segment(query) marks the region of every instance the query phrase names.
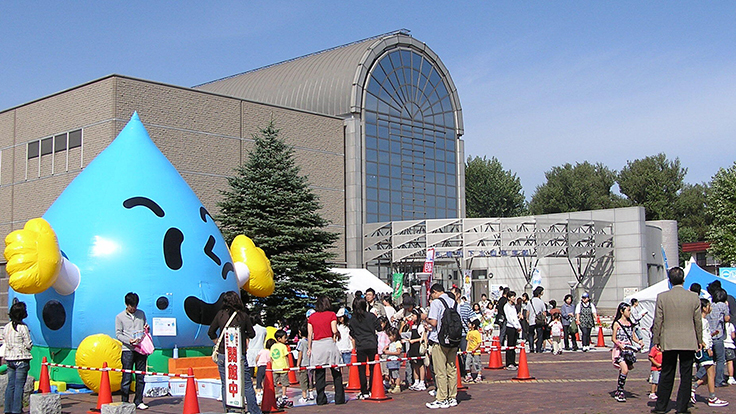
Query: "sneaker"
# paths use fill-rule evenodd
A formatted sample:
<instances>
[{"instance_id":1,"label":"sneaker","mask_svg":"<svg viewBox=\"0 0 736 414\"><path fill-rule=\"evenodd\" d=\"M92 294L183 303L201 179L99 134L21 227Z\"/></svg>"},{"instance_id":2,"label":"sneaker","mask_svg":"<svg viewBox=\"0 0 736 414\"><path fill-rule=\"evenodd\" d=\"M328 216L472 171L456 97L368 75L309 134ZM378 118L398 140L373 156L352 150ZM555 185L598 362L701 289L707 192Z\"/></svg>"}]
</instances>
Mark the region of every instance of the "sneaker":
<instances>
[{"instance_id":1,"label":"sneaker","mask_svg":"<svg viewBox=\"0 0 736 414\"><path fill-rule=\"evenodd\" d=\"M507 370L514 371L518 370L518 367L514 365L511 365L506 367Z\"/></svg>"},{"instance_id":2,"label":"sneaker","mask_svg":"<svg viewBox=\"0 0 736 414\"><path fill-rule=\"evenodd\" d=\"M469 374L465 376L464 381L467 382L472 382L473 380L471 375Z\"/></svg>"},{"instance_id":3,"label":"sneaker","mask_svg":"<svg viewBox=\"0 0 736 414\"><path fill-rule=\"evenodd\" d=\"M143 403L141 403L137 405L137 409L144 410L148 409L149 407L149 406Z\"/></svg>"},{"instance_id":4,"label":"sneaker","mask_svg":"<svg viewBox=\"0 0 736 414\"><path fill-rule=\"evenodd\" d=\"M691 390L690 402L693 404L697 403L696 402L696 396L694 388L693 390Z\"/></svg>"},{"instance_id":5,"label":"sneaker","mask_svg":"<svg viewBox=\"0 0 736 414\"><path fill-rule=\"evenodd\" d=\"M730 385L736 385L736 379L733 378L735 377L730 377L727 382Z\"/></svg>"},{"instance_id":6,"label":"sneaker","mask_svg":"<svg viewBox=\"0 0 736 414\"><path fill-rule=\"evenodd\" d=\"M456 399L454 398L448 398L446 401L446 402L449 407L454 407L458 405L458 403Z\"/></svg>"},{"instance_id":7,"label":"sneaker","mask_svg":"<svg viewBox=\"0 0 736 414\"><path fill-rule=\"evenodd\" d=\"M308 398L300 397L298 400L299 403L302 404L306 404L310 401L309 400Z\"/></svg>"},{"instance_id":8,"label":"sneaker","mask_svg":"<svg viewBox=\"0 0 736 414\"><path fill-rule=\"evenodd\" d=\"M402 392L401 389L402 388L398 385L397 385L391 389L390 390L391 393L398 394Z\"/></svg>"},{"instance_id":9,"label":"sneaker","mask_svg":"<svg viewBox=\"0 0 736 414\"><path fill-rule=\"evenodd\" d=\"M435 395L436 397L436 390L432 389L434 390L429 390L428 393L429 395L434 397Z\"/></svg>"},{"instance_id":10,"label":"sneaker","mask_svg":"<svg viewBox=\"0 0 736 414\"><path fill-rule=\"evenodd\" d=\"M721 400L716 397L715 397L711 399L708 399L708 405L712 407L724 407L730 404L726 401Z\"/></svg>"},{"instance_id":11,"label":"sneaker","mask_svg":"<svg viewBox=\"0 0 736 414\"><path fill-rule=\"evenodd\" d=\"M616 401L621 402L626 402L626 398L623 392L617 392L614 397Z\"/></svg>"},{"instance_id":12,"label":"sneaker","mask_svg":"<svg viewBox=\"0 0 736 414\"><path fill-rule=\"evenodd\" d=\"M657 395L654 393L650 393L649 395L649 399L652 400L657 400Z\"/></svg>"},{"instance_id":13,"label":"sneaker","mask_svg":"<svg viewBox=\"0 0 736 414\"><path fill-rule=\"evenodd\" d=\"M478 375L474 381L476 383L481 383L482 381L482 376L480 375Z\"/></svg>"},{"instance_id":14,"label":"sneaker","mask_svg":"<svg viewBox=\"0 0 736 414\"><path fill-rule=\"evenodd\" d=\"M416 390L418 391L422 391L426 390L426 385L422 382L421 382L417 385Z\"/></svg>"},{"instance_id":15,"label":"sneaker","mask_svg":"<svg viewBox=\"0 0 736 414\"><path fill-rule=\"evenodd\" d=\"M311 400L315 400L315 393L312 389L312 391L308 391L308 399Z\"/></svg>"},{"instance_id":16,"label":"sneaker","mask_svg":"<svg viewBox=\"0 0 736 414\"><path fill-rule=\"evenodd\" d=\"M448 408L449 408L447 401L443 401L435 400L435 401L428 403L425 404L427 408L432 409L443 408L441 409Z\"/></svg>"}]
</instances>

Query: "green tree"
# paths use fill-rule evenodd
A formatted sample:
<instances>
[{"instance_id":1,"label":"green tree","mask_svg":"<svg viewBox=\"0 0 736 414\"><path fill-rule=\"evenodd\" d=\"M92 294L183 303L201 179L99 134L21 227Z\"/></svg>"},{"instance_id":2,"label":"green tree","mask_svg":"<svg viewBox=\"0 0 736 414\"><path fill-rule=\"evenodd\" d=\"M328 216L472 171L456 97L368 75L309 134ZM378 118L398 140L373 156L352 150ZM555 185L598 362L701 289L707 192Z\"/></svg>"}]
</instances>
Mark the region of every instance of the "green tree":
<instances>
[{"instance_id":1,"label":"green tree","mask_svg":"<svg viewBox=\"0 0 736 414\"><path fill-rule=\"evenodd\" d=\"M675 207L679 193L684 185L684 178L688 169L681 167L679 157L672 161L668 160L664 152L654 156L650 156L632 161L628 161L626 166L618 174L618 182L621 193L627 196L633 204L645 207L646 220L673 220L677 218Z\"/></svg>"},{"instance_id":2,"label":"green tree","mask_svg":"<svg viewBox=\"0 0 736 414\"><path fill-rule=\"evenodd\" d=\"M678 227L691 229L696 238L694 241L702 241L706 239L706 235L711 221L710 217L707 212L707 198L709 190L709 184L703 183L701 184L685 184L679 193L674 206L675 218L678 222Z\"/></svg>"},{"instance_id":3,"label":"green tree","mask_svg":"<svg viewBox=\"0 0 736 414\"><path fill-rule=\"evenodd\" d=\"M573 166L569 163L555 167L545 173L547 182L537 187L529 206L531 214L544 214L621 207L628 204L625 200L612 192L611 188L615 182L616 173L600 163L593 164L587 162L577 163Z\"/></svg>"},{"instance_id":4,"label":"green tree","mask_svg":"<svg viewBox=\"0 0 736 414\"><path fill-rule=\"evenodd\" d=\"M728 169L721 168L713 177L707 199L707 207L708 213L712 220L707 238L711 246L710 251L720 259L722 263L731 265L736 264L736 162Z\"/></svg>"},{"instance_id":5,"label":"green tree","mask_svg":"<svg viewBox=\"0 0 736 414\"><path fill-rule=\"evenodd\" d=\"M517 175L509 170L504 170L500 161L494 157L489 160L485 157L481 158L476 156L475 158L468 157L465 168L466 204L467 217L510 217L523 215L525 211L525 199L520 180Z\"/></svg>"},{"instance_id":6,"label":"green tree","mask_svg":"<svg viewBox=\"0 0 736 414\"><path fill-rule=\"evenodd\" d=\"M235 169L235 176L228 178L229 190L221 192L224 197L218 205L221 211L216 218L229 244L237 234L244 234L250 237L258 247L262 248L271 262L276 284L274 293L266 298L252 298L258 306L263 306L269 323L282 318L292 319L303 316L307 305L313 303L315 296L324 295L336 300L344 296L344 276L330 272L328 262L335 256L329 250L339 236L324 229L329 223L319 215L320 204L318 198L309 187L307 178L300 175L300 169L295 162L293 148L282 139L272 120L259 134L254 134L255 145L244 164Z\"/></svg>"}]
</instances>

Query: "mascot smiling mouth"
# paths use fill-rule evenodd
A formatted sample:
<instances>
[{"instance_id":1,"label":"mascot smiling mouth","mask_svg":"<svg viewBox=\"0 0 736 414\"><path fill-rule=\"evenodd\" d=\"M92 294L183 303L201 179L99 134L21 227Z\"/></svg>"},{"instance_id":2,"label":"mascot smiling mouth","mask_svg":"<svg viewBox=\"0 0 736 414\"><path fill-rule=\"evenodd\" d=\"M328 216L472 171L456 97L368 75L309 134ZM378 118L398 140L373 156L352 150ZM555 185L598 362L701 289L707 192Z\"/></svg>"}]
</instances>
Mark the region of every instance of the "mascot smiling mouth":
<instances>
[{"instance_id":1,"label":"mascot smiling mouth","mask_svg":"<svg viewBox=\"0 0 736 414\"><path fill-rule=\"evenodd\" d=\"M216 302L210 304L196 297L192 296L187 297L184 302L184 309L187 316L193 323L204 325L210 325L217 313L222 307L223 297L224 293L222 293Z\"/></svg>"}]
</instances>

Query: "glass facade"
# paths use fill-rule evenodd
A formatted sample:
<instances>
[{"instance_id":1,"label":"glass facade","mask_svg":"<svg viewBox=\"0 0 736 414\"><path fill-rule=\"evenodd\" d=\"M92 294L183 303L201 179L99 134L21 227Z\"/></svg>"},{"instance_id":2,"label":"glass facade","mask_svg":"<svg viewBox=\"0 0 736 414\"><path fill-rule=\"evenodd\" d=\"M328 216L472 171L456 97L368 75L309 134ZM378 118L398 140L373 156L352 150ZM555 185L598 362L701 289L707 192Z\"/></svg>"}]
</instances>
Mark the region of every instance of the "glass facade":
<instances>
[{"instance_id":1,"label":"glass facade","mask_svg":"<svg viewBox=\"0 0 736 414\"><path fill-rule=\"evenodd\" d=\"M397 49L381 57L374 66L367 81L364 107L366 219L366 223L404 220L458 218L457 163L456 159L457 141L454 112L449 92L439 73L429 61L414 51Z\"/></svg>"}]
</instances>

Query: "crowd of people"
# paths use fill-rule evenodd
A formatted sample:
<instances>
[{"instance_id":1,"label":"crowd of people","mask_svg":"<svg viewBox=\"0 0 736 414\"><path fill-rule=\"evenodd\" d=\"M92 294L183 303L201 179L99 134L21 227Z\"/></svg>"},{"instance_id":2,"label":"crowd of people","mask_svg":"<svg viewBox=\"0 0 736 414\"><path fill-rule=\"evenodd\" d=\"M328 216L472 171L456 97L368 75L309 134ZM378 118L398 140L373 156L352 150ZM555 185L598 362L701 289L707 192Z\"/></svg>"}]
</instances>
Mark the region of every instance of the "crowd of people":
<instances>
[{"instance_id":1,"label":"crowd of people","mask_svg":"<svg viewBox=\"0 0 736 414\"><path fill-rule=\"evenodd\" d=\"M361 364L379 358L381 379L387 392L428 391L434 399L425 404L430 409L457 406L458 371L464 381L482 381L481 354L497 328L501 347L505 347L505 369L517 370L516 357L519 341L524 341L529 353L576 351L590 350L591 333L598 320L597 310L585 292L577 304L568 293L558 309L556 300L544 301L544 287L537 286L530 297L505 288L499 290L496 300L489 300L485 293L477 303L470 303L457 286L447 290L440 284L433 284L429 291L428 306L422 309L408 292L401 297L399 306L395 307L390 296L379 297L373 289L355 292L353 302L334 311L333 300L321 295L294 330L284 322L270 339L258 315L249 315L237 292L225 292L222 297L222 306L207 331L215 344L216 360L225 392L225 354L222 336L227 327L239 327L245 339L243 361L245 370L244 397L249 412L259 414L267 363L271 363L278 407L293 406L287 395L290 346L295 345L295 362L298 367L331 366L350 363L353 355ZM707 387L706 404L715 407L727 406L728 402L716 397L716 388L736 384L734 369L736 332L732 322L727 293L716 280L702 292L699 284L693 284L688 292L683 288L684 274L681 268L671 268L668 274L672 289L658 295L652 328L639 326L647 311L641 310L636 299L619 304L611 326L612 362L618 373L614 398L621 403L626 401L625 381L637 360L637 353L646 351L650 365L651 400L656 400L654 412L663 412L669 401L678 360L681 376L677 399L677 412L687 412L688 404L697 404L697 389ZM20 414L23 388L28 372L32 343L29 331L23 320L27 315L24 302L15 302L9 310L10 322L0 331L4 340L4 356L8 366L8 385L5 395L6 413ZM131 291L125 297L125 309L116 318L116 336L123 343L122 364L125 369L145 370L146 356L139 348L142 336L148 329L145 313L138 308L138 296ZM345 368L302 369L298 374L302 404L314 400L317 405L327 404L326 373L329 369L333 381L335 405L346 401L343 379ZM369 365L360 364L358 368L360 385L359 399L370 398L376 370L365 371ZM135 405L139 410L148 408L143 401L143 375L136 375ZM128 401L133 375L125 372L121 382L122 400ZM411 359L402 373L400 358L405 355ZM644 349L644 332L650 332L650 348ZM255 386L251 381L252 367L257 367ZM223 398L223 409L229 409Z\"/></svg>"}]
</instances>

